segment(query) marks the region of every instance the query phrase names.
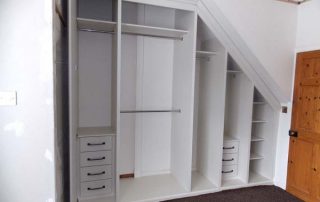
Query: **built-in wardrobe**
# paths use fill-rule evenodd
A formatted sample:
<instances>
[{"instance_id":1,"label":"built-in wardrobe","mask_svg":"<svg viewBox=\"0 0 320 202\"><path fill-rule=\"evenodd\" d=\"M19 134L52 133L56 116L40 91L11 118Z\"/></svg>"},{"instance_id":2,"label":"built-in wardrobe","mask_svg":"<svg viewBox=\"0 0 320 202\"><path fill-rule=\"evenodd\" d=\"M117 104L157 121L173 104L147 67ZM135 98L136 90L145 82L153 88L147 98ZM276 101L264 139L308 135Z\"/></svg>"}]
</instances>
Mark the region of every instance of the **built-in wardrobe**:
<instances>
[{"instance_id":1,"label":"built-in wardrobe","mask_svg":"<svg viewBox=\"0 0 320 202\"><path fill-rule=\"evenodd\" d=\"M160 1L80 0L69 0L69 60L70 158L70 202L157 201L220 191L226 189L264 184L272 184L274 172L276 128L279 112L270 106L266 100L221 43L198 15L195 7L181 3L164 3Z\"/></svg>"}]
</instances>

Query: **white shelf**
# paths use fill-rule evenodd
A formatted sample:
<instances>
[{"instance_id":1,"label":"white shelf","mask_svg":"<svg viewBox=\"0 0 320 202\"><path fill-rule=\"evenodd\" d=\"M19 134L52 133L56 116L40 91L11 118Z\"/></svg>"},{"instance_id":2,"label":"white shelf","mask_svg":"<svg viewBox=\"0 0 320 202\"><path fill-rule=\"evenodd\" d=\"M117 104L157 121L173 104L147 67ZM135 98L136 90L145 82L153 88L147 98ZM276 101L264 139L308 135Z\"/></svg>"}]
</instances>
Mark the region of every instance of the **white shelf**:
<instances>
[{"instance_id":1,"label":"white shelf","mask_svg":"<svg viewBox=\"0 0 320 202\"><path fill-rule=\"evenodd\" d=\"M123 202L140 201L158 201L163 200L163 196L170 196L183 194L187 194L187 191L182 187L179 184L173 176L169 174L163 175L158 175L136 178L120 179L120 192L119 201Z\"/></svg>"},{"instance_id":2,"label":"white shelf","mask_svg":"<svg viewBox=\"0 0 320 202\"><path fill-rule=\"evenodd\" d=\"M80 127L78 130L78 137L84 137L101 136L116 135L115 132L114 128L110 127Z\"/></svg>"},{"instance_id":3,"label":"white shelf","mask_svg":"<svg viewBox=\"0 0 320 202\"><path fill-rule=\"evenodd\" d=\"M227 73L232 74L239 74L243 72L239 70L238 70L227 70Z\"/></svg>"},{"instance_id":4,"label":"white shelf","mask_svg":"<svg viewBox=\"0 0 320 202\"><path fill-rule=\"evenodd\" d=\"M212 56L213 56L217 54L217 52L213 51L196 51L196 58L201 59L208 59Z\"/></svg>"},{"instance_id":5,"label":"white shelf","mask_svg":"<svg viewBox=\"0 0 320 202\"><path fill-rule=\"evenodd\" d=\"M184 35L188 34L188 31L176 29L165 28L149 26L133 24L122 23L122 33L125 34L130 34L155 37L169 38L176 39L180 39L182 40Z\"/></svg>"},{"instance_id":6,"label":"white shelf","mask_svg":"<svg viewBox=\"0 0 320 202\"><path fill-rule=\"evenodd\" d=\"M224 135L224 141L238 141L240 140L236 138L228 135Z\"/></svg>"},{"instance_id":7,"label":"white shelf","mask_svg":"<svg viewBox=\"0 0 320 202\"><path fill-rule=\"evenodd\" d=\"M250 170L249 177L249 184L267 184L272 183L272 180L269 179L255 172L251 171Z\"/></svg>"},{"instance_id":8,"label":"white shelf","mask_svg":"<svg viewBox=\"0 0 320 202\"><path fill-rule=\"evenodd\" d=\"M265 102L261 101L259 102L253 102L254 105L262 105L267 104Z\"/></svg>"},{"instance_id":9,"label":"white shelf","mask_svg":"<svg viewBox=\"0 0 320 202\"><path fill-rule=\"evenodd\" d=\"M263 120L253 120L252 123L267 123L267 121Z\"/></svg>"},{"instance_id":10,"label":"white shelf","mask_svg":"<svg viewBox=\"0 0 320 202\"><path fill-rule=\"evenodd\" d=\"M250 156L250 160L259 160L265 158L262 156L257 154L251 153Z\"/></svg>"},{"instance_id":11,"label":"white shelf","mask_svg":"<svg viewBox=\"0 0 320 202\"><path fill-rule=\"evenodd\" d=\"M253 135L251 139L252 142L264 141L264 138L263 138L256 136Z\"/></svg>"},{"instance_id":12,"label":"white shelf","mask_svg":"<svg viewBox=\"0 0 320 202\"><path fill-rule=\"evenodd\" d=\"M109 32L114 32L116 26L116 22L109 21L95 20L91 19L77 18L78 29L81 30L91 31L104 32L108 33Z\"/></svg>"}]
</instances>

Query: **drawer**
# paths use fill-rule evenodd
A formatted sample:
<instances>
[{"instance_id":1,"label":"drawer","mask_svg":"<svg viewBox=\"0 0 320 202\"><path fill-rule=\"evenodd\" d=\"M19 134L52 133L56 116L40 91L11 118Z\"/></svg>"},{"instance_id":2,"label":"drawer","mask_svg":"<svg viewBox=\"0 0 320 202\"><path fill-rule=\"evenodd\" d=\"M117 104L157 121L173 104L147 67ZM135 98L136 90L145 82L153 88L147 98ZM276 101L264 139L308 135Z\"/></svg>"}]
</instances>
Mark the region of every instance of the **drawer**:
<instances>
[{"instance_id":1,"label":"drawer","mask_svg":"<svg viewBox=\"0 0 320 202\"><path fill-rule=\"evenodd\" d=\"M99 166L87 167L81 168L81 172L80 170L81 176L81 182L89 181L93 181L98 180L108 179L112 178L113 171L112 165L105 165L103 166Z\"/></svg>"},{"instance_id":2,"label":"drawer","mask_svg":"<svg viewBox=\"0 0 320 202\"><path fill-rule=\"evenodd\" d=\"M224 153L223 156L222 161L222 165L237 165L238 163L238 153L233 153L227 154L229 153Z\"/></svg>"},{"instance_id":3,"label":"drawer","mask_svg":"<svg viewBox=\"0 0 320 202\"><path fill-rule=\"evenodd\" d=\"M80 150L81 152L92 151L111 150L112 150L113 140L111 136L105 136L101 137L92 137L80 138Z\"/></svg>"},{"instance_id":4,"label":"drawer","mask_svg":"<svg viewBox=\"0 0 320 202\"><path fill-rule=\"evenodd\" d=\"M80 156L80 166L83 167L94 166L103 165L112 164L112 152L110 151L99 151L97 152L89 152L81 153Z\"/></svg>"},{"instance_id":5,"label":"drawer","mask_svg":"<svg viewBox=\"0 0 320 202\"><path fill-rule=\"evenodd\" d=\"M111 179L107 180L102 180L98 181L86 182L81 183L80 187L81 189L81 196L83 197L87 197L103 195L108 195L113 193L113 180Z\"/></svg>"},{"instance_id":6,"label":"drawer","mask_svg":"<svg viewBox=\"0 0 320 202\"><path fill-rule=\"evenodd\" d=\"M238 172L237 165L230 165L228 166L222 166L222 178L225 179L236 177L238 173L236 172Z\"/></svg>"},{"instance_id":7,"label":"drawer","mask_svg":"<svg viewBox=\"0 0 320 202\"><path fill-rule=\"evenodd\" d=\"M238 151L239 146L239 142L237 141L225 141L223 145L223 153L237 153Z\"/></svg>"}]
</instances>

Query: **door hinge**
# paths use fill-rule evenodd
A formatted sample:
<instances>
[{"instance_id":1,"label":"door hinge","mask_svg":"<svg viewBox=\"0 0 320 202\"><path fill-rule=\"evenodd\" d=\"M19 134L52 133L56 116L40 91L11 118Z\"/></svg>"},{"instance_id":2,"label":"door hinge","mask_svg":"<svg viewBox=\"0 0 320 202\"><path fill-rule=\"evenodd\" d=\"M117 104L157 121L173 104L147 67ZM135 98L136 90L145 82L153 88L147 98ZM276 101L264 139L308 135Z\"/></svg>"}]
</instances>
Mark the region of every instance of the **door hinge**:
<instances>
[{"instance_id":1,"label":"door hinge","mask_svg":"<svg viewBox=\"0 0 320 202\"><path fill-rule=\"evenodd\" d=\"M292 137L298 137L298 131L289 130L289 136Z\"/></svg>"}]
</instances>

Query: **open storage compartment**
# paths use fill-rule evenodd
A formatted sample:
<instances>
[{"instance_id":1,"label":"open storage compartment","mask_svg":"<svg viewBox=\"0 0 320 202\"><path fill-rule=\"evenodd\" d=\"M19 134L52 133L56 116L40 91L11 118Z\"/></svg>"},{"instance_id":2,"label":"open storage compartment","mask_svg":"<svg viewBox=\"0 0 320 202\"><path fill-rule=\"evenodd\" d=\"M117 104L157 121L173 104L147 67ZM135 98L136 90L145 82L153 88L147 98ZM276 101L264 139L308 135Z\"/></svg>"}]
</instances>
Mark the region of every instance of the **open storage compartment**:
<instances>
[{"instance_id":1,"label":"open storage compartment","mask_svg":"<svg viewBox=\"0 0 320 202\"><path fill-rule=\"evenodd\" d=\"M193 154L192 191L211 191L220 187L221 181L221 160L222 154L221 147L223 140L223 130L225 98L227 62L227 51L215 37L199 17L198 19L196 62L195 102L194 109L194 129Z\"/></svg>"},{"instance_id":2,"label":"open storage compartment","mask_svg":"<svg viewBox=\"0 0 320 202\"><path fill-rule=\"evenodd\" d=\"M256 88L254 91L253 112L252 119L252 134L251 139L250 160L250 164L249 183L259 183L268 182L272 181L274 174L275 148L275 139L274 132L275 134L274 126L275 116L274 111L259 92Z\"/></svg>"},{"instance_id":3,"label":"open storage compartment","mask_svg":"<svg viewBox=\"0 0 320 202\"><path fill-rule=\"evenodd\" d=\"M224 138L222 164L222 187L226 187L229 188L243 186L248 182L248 173L250 145L252 110L253 91L254 87L253 84L240 69L231 56L228 56L228 68L226 100L225 115Z\"/></svg>"},{"instance_id":4,"label":"open storage compartment","mask_svg":"<svg viewBox=\"0 0 320 202\"><path fill-rule=\"evenodd\" d=\"M119 154L120 190L119 201L156 200L164 196L170 196L188 192L191 188L192 140L194 72L194 59L195 16L194 12L142 4L123 2L122 15L122 53L120 110L121 130L119 141Z\"/></svg>"}]
</instances>

